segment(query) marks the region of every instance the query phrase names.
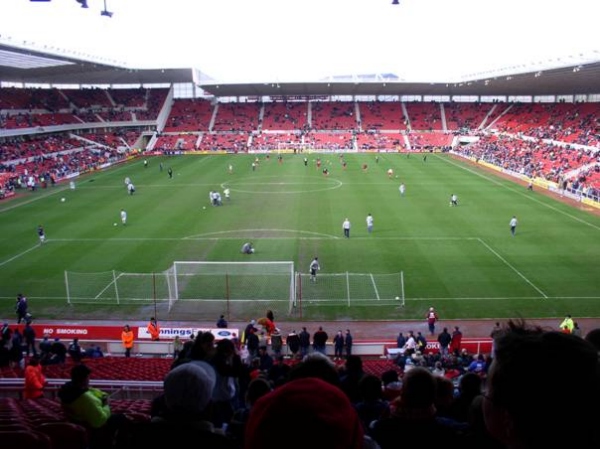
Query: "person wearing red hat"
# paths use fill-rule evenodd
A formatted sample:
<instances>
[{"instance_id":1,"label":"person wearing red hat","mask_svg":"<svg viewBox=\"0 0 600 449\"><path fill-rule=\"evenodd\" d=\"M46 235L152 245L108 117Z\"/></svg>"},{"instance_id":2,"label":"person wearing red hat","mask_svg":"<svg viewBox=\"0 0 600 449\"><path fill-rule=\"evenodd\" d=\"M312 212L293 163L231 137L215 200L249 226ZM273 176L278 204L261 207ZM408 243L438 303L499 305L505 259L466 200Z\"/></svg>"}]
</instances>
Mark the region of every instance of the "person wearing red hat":
<instances>
[{"instance_id":1,"label":"person wearing red hat","mask_svg":"<svg viewBox=\"0 0 600 449\"><path fill-rule=\"evenodd\" d=\"M274 442L288 441L293 434L293 447L304 447L312 449L365 449L365 438L363 428L357 413L347 396L337 387L319 378L309 377L292 380L258 399L251 409L245 430L244 449L253 449L272 446Z\"/></svg>"}]
</instances>

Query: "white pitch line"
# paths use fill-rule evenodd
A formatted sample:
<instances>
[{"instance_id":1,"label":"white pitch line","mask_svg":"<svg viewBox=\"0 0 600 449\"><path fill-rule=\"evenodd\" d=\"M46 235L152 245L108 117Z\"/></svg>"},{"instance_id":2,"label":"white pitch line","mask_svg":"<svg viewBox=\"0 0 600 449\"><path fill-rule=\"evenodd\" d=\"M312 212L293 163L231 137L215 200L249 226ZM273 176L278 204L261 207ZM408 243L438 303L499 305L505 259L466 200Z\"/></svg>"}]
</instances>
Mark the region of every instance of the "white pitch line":
<instances>
[{"instance_id":1,"label":"white pitch line","mask_svg":"<svg viewBox=\"0 0 600 449\"><path fill-rule=\"evenodd\" d=\"M139 237L121 238L53 238L51 242L104 242L108 243L113 242L121 242L166 241L174 241L195 240L199 241L230 240L236 240L243 239L239 235L244 232L264 232L264 229L256 229L252 230L240 230L222 231L194 236L180 237L153 237L143 238ZM337 236L306 231L280 230L265 230L268 232L298 232L306 234L315 234L314 236L302 237L303 236L277 237L269 236L257 237L254 240L342 240L342 237ZM426 241L442 241L479 240L479 237L375 237L379 240ZM372 241L373 237L366 237L352 237L352 240L368 240ZM236 233L236 235L229 237L222 235ZM220 236L212 236L216 234Z\"/></svg>"},{"instance_id":2,"label":"white pitch line","mask_svg":"<svg viewBox=\"0 0 600 449\"><path fill-rule=\"evenodd\" d=\"M37 245L26 250L4 261L0 262L0 266L6 265L7 264L17 259L34 250L40 247L41 245L37 244L39 245ZM49 243L47 239L45 244Z\"/></svg>"},{"instance_id":3,"label":"white pitch line","mask_svg":"<svg viewBox=\"0 0 600 449\"><path fill-rule=\"evenodd\" d=\"M380 300L380 297L375 280L373 275L371 272L370 276L374 289L377 299L378 300Z\"/></svg>"},{"instance_id":4,"label":"white pitch line","mask_svg":"<svg viewBox=\"0 0 600 449\"><path fill-rule=\"evenodd\" d=\"M497 252L481 239L478 239L480 242L482 244L505 264L510 268L525 281L530 285L537 291L546 299L549 297L546 294L534 284L518 270L513 266Z\"/></svg>"}]
</instances>

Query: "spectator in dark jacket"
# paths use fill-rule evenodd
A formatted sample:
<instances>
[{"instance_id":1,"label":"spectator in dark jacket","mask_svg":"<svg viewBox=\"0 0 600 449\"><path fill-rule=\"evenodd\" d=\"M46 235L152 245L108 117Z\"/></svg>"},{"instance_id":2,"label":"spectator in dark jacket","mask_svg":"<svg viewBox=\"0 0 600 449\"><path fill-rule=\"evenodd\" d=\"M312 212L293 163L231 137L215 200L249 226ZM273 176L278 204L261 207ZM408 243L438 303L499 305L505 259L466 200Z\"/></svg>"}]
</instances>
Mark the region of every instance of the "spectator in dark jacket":
<instances>
[{"instance_id":1,"label":"spectator in dark jacket","mask_svg":"<svg viewBox=\"0 0 600 449\"><path fill-rule=\"evenodd\" d=\"M216 327L219 328L226 328L228 327L228 323L224 315L220 315L220 316L216 324Z\"/></svg>"}]
</instances>

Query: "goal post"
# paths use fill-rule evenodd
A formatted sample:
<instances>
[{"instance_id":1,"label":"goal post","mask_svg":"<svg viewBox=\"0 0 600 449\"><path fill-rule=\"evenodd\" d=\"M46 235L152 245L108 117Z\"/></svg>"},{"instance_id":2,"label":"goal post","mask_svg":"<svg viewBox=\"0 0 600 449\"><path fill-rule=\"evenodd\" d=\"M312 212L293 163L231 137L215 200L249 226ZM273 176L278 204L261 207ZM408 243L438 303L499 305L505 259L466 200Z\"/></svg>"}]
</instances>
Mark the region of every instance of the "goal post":
<instances>
[{"instance_id":1,"label":"goal post","mask_svg":"<svg viewBox=\"0 0 600 449\"><path fill-rule=\"evenodd\" d=\"M365 273L319 273L315 281L311 280L310 274L298 273L297 278L298 304L300 308L322 305L352 306L365 305L388 305L405 306L404 272L387 274Z\"/></svg>"},{"instance_id":2,"label":"goal post","mask_svg":"<svg viewBox=\"0 0 600 449\"><path fill-rule=\"evenodd\" d=\"M280 316L291 315L294 309L296 297L294 270L294 263L289 261L218 262L198 261L175 261L166 276L169 294L169 311L175 307L180 308L190 307L189 303L201 304L202 309L211 314L210 320L222 313L226 313L230 320L263 316L268 309Z\"/></svg>"},{"instance_id":3,"label":"goal post","mask_svg":"<svg viewBox=\"0 0 600 449\"><path fill-rule=\"evenodd\" d=\"M277 142L277 153L284 153L288 152L299 153L306 152L310 153L314 152L314 144L311 142L303 143L305 142Z\"/></svg>"}]
</instances>

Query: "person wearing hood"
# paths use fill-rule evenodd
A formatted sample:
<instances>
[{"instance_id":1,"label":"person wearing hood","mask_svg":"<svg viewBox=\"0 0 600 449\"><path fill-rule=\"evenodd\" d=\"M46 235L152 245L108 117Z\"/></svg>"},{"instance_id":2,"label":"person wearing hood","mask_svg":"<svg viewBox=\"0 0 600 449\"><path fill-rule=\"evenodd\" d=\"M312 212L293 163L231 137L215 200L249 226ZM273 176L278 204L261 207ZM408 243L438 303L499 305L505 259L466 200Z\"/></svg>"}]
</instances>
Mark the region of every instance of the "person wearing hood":
<instances>
[{"instance_id":1,"label":"person wearing hood","mask_svg":"<svg viewBox=\"0 0 600 449\"><path fill-rule=\"evenodd\" d=\"M64 384L60 389L58 395L61 401L62 407L69 418L75 421L80 422L93 428L100 428L106 423L111 415L110 407L108 403L108 394L98 389L89 386L90 376L91 371L84 363L73 367L71 371L71 380Z\"/></svg>"},{"instance_id":2,"label":"person wearing hood","mask_svg":"<svg viewBox=\"0 0 600 449\"><path fill-rule=\"evenodd\" d=\"M108 401L108 393L89 386L91 369L84 364L77 364L71 370L71 380L65 383L60 389L58 395L63 409L69 420L89 428L91 432L90 441L97 444L98 448L111 441L117 431L127 419L123 414L112 414ZM93 449L94 443L90 448Z\"/></svg>"}]
</instances>

